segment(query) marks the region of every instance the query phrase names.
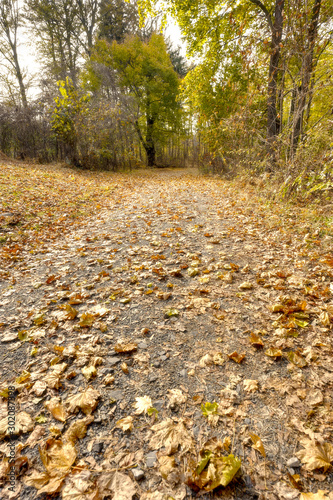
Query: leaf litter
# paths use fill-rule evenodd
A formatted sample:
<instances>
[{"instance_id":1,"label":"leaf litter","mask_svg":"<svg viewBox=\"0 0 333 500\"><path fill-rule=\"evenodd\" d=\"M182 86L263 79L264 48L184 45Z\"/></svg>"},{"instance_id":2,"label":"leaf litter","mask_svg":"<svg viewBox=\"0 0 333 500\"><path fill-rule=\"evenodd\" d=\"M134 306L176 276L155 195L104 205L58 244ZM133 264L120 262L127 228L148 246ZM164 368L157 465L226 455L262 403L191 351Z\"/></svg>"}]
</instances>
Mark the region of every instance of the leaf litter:
<instances>
[{"instance_id":1,"label":"leaf litter","mask_svg":"<svg viewBox=\"0 0 333 500\"><path fill-rule=\"evenodd\" d=\"M9 384L15 384L17 412L16 426L18 495L28 499L44 494L68 498L98 499L112 496L117 499L146 498L212 498L223 491L224 498L313 498L332 499L332 392L333 378L330 341L333 317L331 253L324 239L314 246L304 241L302 224L291 223L287 208L258 205L254 195L236 186L177 170L170 172L75 176L78 184L69 196L66 207L74 210L79 196L88 185L92 196L85 213L79 213L74 224L64 217L52 232L41 214L40 241L34 244L35 233L28 224L21 230L16 225L0 252L6 264L0 285L0 300L5 312L0 318L2 365L0 412L1 443L8 445L7 397ZM1 448L0 495L8 498L8 461L5 448ZM35 169L31 186L46 184L48 170ZM69 171L58 169L51 190ZM61 218L63 209L54 198L54 217ZM30 196L25 205L33 207L42 198ZM8 167L7 175L18 183L17 175Z\"/></svg>"}]
</instances>

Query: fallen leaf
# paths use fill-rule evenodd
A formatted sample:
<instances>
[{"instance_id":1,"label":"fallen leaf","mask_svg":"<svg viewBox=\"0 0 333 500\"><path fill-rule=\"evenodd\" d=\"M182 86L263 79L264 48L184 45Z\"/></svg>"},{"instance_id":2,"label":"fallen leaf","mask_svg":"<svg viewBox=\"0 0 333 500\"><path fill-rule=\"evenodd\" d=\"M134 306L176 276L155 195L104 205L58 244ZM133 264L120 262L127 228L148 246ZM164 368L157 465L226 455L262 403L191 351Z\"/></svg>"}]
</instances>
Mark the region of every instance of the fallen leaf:
<instances>
[{"instance_id":1,"label":"fallen leaf","mask_svg":"<svg viewBox=\"0 0 333 500\"><path fill-rule=\"evenodd\" d=\"M46 470L51 477L62 477L69 472L76 459L77 453L74 445L70 442L63 442L61 439L57 440L53 438L48 439L44 445L40 447L40 455L44 466Z\"/></svg>"},{"instance_id":2,"label":"fallen leaf","mask_svg":"<svg viewBox=\"0 0 333 500\"><path fill-rule=\"evenodd\" d=\"M300 498L300 500L329 500L329 498L330 497L326 496L327 491L322 490L318 490L317 493L301 493Z\"/></svg>"},{"instance_id":3,"label":"fallen leaf","mask_svg":"<svg viewBox=\"0 0 333 500\"><path fill-rule=\"evenodd\" d=\"M130 343L118 343L114 346L114 350L119 353L129 353L137 350L137 345L138 344L129 342Z\"/></svg>"},{"instance_id":4,"label":"fallen leaf","mask_svg":"<svg viewBox=\"0 0 333 500\"><path fill-rule=\"evenodd\" d=\"M281 358L282 354L282 351L280 349L274 348L269 348L269 349L265 351L265 354L270 357L277 358Z\"/></svg>"},{"instance_id":5,"label":"fallen leaf","mask_svg":"<svg viewBox=\"0 0 333 500\"><path fill-rule=\"evenodd\" d=\"M90 415L96 407L98 403L98 398L100 397L100 393L96 390L90 387L84 392L67 397L66 404L68 407L68 411L72 413L76 411L77 409L81 409L86 415Z\"/></svg>"},{"instance_id":6,"label":"fallen leaf","mask_svg":"<svg viewBox=\"0 0 333 500\"><path fill-rule=\"evenodd\" d=\"M103 498L109 497L112 492L112 500L131 500L136 493L136 489L135 485L132 480L128 476L124 474L119 472L113 473L102 473L97 481L98 489Z\"/></svg>"},{"instance_id":7,"label":"fallen leaf","mask_svg":"<svg viewBox=\"0 0 333 500\"><path fill-rule=\"evenodd\" d=\"M150 397L148 396L144 396L142 397L136 397L136 404L135 402L133 406L136 408L135 414L139 415L143 413L147 413L148 409L152 407L152 402Z\"/></svg>"},{"instance_id":8,"label":"fallen leaf","mask_svg":"<svg viewBox=\"0 0 333 500\"><path fill-rule=\"evenodd\" d=\"M119 428L124 431L132 431L133 427L133 418L132 416L128 416L116 422L116 427Z\"/></svg>"},{"instance_id":9,"label":"fallen leaf","mask_svg":"<svg viewBox=\"0 0 333 500\"><path fill-rule=\"evenodd\" d=\"M259 336L260 335L254 334L256 333L251 333L250 337L249 338L250 341L253 346L259 349L260 347L261 349L264 345L263 341L262 340Z\"/></svg>"},{"instance_id":10,"label":"fallen leaf","mask_svg":"<svg viewBox=\"0 0 333 500\"><path fill-rule=\"evenodd\" d=\"M193 445L193 440L186 428L183 420L182 419L176 424L169 418L155 425L151 429L156 433L151 439L149 444L151 449L159 449L165 446L166 450L166 455L170 455L178 450L179 445L181 448L183 453L185 453L191 449Z\"/></svg>"},{"instance_id":11,"label":"fallen leaf","mask_svg":"<svg viewBox=\"0 0 333 500\"><path fill-rule=\"evenodd\" d=\"M249 282L242 282L244 283L240 284L238 288L244 290L248 290L253 288L253 284Z\"/></svg>"},{"instance_id":12,"label":"fallen leaf","mask_svg":"<svg viewBox=\"0 0 333 500\"><path fill-rule=\"evenodd\" d=\"M93 423L94 417L90 415L82 419L77 420L71 423L70 427L68 429L65 433L63 437L64 440L70 442L74 444L78 439L82 439L86 434L87 430L87 427L92 421Z\"/></svg>"},{"instance_id":13,"label":"fallen leaf","mask_svg":"<svg viewBox=\"0 0 333 500\"><path fill-rule=\"evenodd\" d=\"M180 389L170 389L168 390L168 394L169 400L168 407L179 404L185 403L187 399L187 398Z\"/></svg>"},{"instance_id":14,"label":"fallen leaf","mask_svg":"<svg viewBox=\"0 0 333 500\"><path fill-rule=\"evenodd\" d=\"M66 413L64 408L61 402L61 398L59 397L54 397L49 400L49 401L45 402L45 406L50 412L55 419L65 423L66 420Z\"/></svg>"},{"instance_id":15,"label":"fallen leaf","mask_svg":"<svg viewBox=\"0 0 333 500\"><path fill-rule=\"evenodd\" d=\"M82 373L84 376L88 381L97 376L97 371L95 367L90 365L91 366L86 366L81 369Z\"/></svg>"},{"instance_id":16,"label":"fallen leaf","mask_svg":"<svg viewBox=\"0 0 333 500\"><path fill-rule=\"evenodd\" d=\"M250 433L250 436L253 443L252 448L253 448L260 452L263 457L266 457L266 455L264 447L262 442L259 436L255 435L257 434Z\"/></svg>"},{"instance_id":17,"label":"fallen leaf","mask_svg":"<svg viewBox=\"0 0 333 500\"><path fill-rule=\"evenodd\" d=\"M307 366L307 363L300 353L291 351L286 354L286 355L289 361L299 367L303 367Z\"/></svg>"},{"instance_id":18,"label":"fallen leaf","mask_svg":"<svg viewBox=\"0 0 333 500\"><path fill-rule=\"evenodd\" d=\"M239 364L245 359L245 354L238 354L235 350L233 353L229 354L228 355L229 359L233 360L234 361Z\"/></svg>"},{"instance_id":19,"label":"fallen leaf","mask_svg":"<svg viewBox=\"0 0 333 500\"><path fill-rule=\"evenodd\" d=\"M32 418L27 412L23 411L18 413L15 417L15 426L13 430L13 424L10 424L10 434L8 431L9 424L8 421L8 416L7 416L0 420L0 437L2 438L6 435L14 434L15 435L23 434L32 431L34 427L34 423Z\"/></svg>"},{"instance_id":20,"label":"fallen leaf","mask_svg":"<svg viewBox=\"0 0 333 500\"><path fill-rule=\"evenodd\" d=\"M168 475L175 469L175 457L173 456L162 456L158 458L159 464L160 464L159 471L161 475L164 479L167 479Z\"/></svg>"},{"instance_id":21,"label":"fallen leaf","mask_svg":"<svg viewBox=\"0 0 333 500\"><path fill-rule=\"evenodd\" d=\"M97 490L93 481L90 482L91 472L87 470L82 470L82 471L70 477L69 480L64 487L61 492L62 500L99 500L100 496L98 490Z\"/></svg>"},{"instance_id":22,"label":"fallen leaf","mask_svg":"<svg viewBox=\"0 0 333 500\"><path fill-rule=\"evenodd\" d=\"M245 391L250 392L254 392L258 391L258 382L257 380L245 379L244 379L243 383Z\"/></svg>"},{"instance_id":23,"label":"fallen leaf","mask_svg":"<svg viewBox=\"0 0 333 500\"><path fill-rule=\"evenodd\" d=\"M296 453L296 456L301 460L304 465L305 469L311 471L316 469L323 468L324 472L331 467L331 462L333 462L333 445L329 443L324 443L322 444L316 441L308 440L302 440L301 443L304 448Z\"/></svg>"}]
</instances>

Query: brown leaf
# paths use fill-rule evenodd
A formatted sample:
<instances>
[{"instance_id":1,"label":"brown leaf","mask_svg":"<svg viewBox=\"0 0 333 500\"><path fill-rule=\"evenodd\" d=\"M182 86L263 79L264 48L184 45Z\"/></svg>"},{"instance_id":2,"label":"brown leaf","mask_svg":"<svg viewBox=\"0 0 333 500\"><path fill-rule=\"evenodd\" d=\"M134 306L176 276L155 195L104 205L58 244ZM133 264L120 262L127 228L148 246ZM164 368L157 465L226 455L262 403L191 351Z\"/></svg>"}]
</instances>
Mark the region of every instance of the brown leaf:
<instances>
[{"instance_id":1,"label":"brown leaf","mask_svg":"<svg viewBox=\"0 0 333 500\"><path fill-rule=\"evenodd\" d=\"M308 440L303 440L301 443L304 448L295 454L302 462L307 470L311 471L316 469L323 468L324 472L329 468L330 468L333 461L333 445L329 443L324 443L322 444L316 441Z\"/></svg>"},{"instance_id":2,"label":"brown leaf","mask_svg":"<svg viewBox=\"0 0 333 500\"><path fill-rule=\"evenodd\" d=\"M96 407L98 403L98 398L100 397L100 393L89 386L84 392L67 397L66 404L68 406L68 410L72 413L76 411L77 409L81 409L86 415L90 415Z\"/></svg>"},{"instance_id":3,"label":"brown leaf","mask_svg":"<svg viewBox=\"0 0 333 500\"><path fill-rule=\"evenodd\" d=\"M130 343L119 343L114 346L114 350L119 353L127 353L132 352L137 350L137 345L138 344L129 342Z\"/></svg>"},{"instance_id":4,"label":"brown leaf","mask_svg":"<svg viewBox=\"0 0 333 500\"><path fill-rule=\"evenodd\" d=\"M60 439L56 440L50 437L43 446L40 447L40 455L44 466L46 470L51 477L62 477L69 472L76 459L77 453L74 445L70 442L64 442Z\"/></svg>"},{"instance_id":5,"label":"brown leaf","mask_svg":"<svg viewBox=\"0 0 333 500\"><path fill-rule=\"evenodd\" d=\"M54 397L50 399L52 400L47 401L44 405L50 412L55 419L59 421L64 422L66 421L66 412L61 402L61 398L59 397Z\"/></svg>"},{"instance_id":6,"label":"brown leaf","mask_svg":"<svg viewBox=\"0 0 333 500\"><path fill-rule=\"evenodd\" d=\"M229 354L228 355L229 359L233 360L234 361L239 364L245 359L245 354L238 354L235 350L233 353Z\"/></svg>"},{"instance_id":7,"label":"brown leaf","mask_svg":"<svg viewBox=\"0 0 333 500\"><path fill-rule=\"evenodd\" d=\"M86 434L87 430L87 427L92 421L93 423L94 417L90 415L86 417L72 422L70 426L63 436L65 441L71 442L71 443L75 444L75 443L78 439L82 439Z\"/></svg>"}]
</instances>

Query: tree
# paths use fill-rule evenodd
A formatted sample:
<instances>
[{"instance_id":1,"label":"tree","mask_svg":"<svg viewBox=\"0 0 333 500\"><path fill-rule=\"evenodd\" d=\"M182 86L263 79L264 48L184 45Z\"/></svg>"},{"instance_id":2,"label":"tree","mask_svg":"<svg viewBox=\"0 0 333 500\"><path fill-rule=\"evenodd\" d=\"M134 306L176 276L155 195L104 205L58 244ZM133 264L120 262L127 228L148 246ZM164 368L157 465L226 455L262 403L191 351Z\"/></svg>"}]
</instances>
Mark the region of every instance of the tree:
<instances>
[{"instance_id":1,"label":"tree","mask_svg":"<svg viewBox=\"0 0 333 500\"><path fill-rule=\"evenodd\" d=\"M179 79L172 66L166 47L163 36L154 33L148 42L144 42L137 36L127 36L122 44L115 41L110 45L106 40L100 40L96 45L93 60L99 64L108 66L116 71L118 87L131 99L132 107L131 119L143 147L146 153L148 166L154 166L156 162L156 150L157 144L162 142L164 137L172 133L179 123L181 109L177 99L179 87Z\"/></svg>"},{"instance_id":2,"label":"tree","mask_svg":"<svg viewBox=\"0 0 333 500\"><path fill-rule=\"evenodd\" d=\"M24 77L19 60L17 51L18 47L18 31L21 21L21 14L18 0L3 0L0 4L0 52L2 56L9 65L9 69L12 70L18 83L20 91L21 101L24 108L28 107L25 83L24 82Z\"/></svg>"},{"instance_id":3,"label":"tree","mask_svg":"<svg viewBox=\"0 0 333 500\"><path fill-rule=\"evenodd\" d=\"M136 1L112 0L101 0L100 7L101 11L98 35L99 39L105 39L109 42L117 41L118 43L122 43L127 35L139 34L139 18L138 9Z\"/></svg>"},{"instance_id":4,"label":"tree","mask_svg":"<svg viewBox=\"0 0 333 500\"><path fill-rule=\"evenodd\" d=\"M243 74L252 69L263 77L266 87L266 121L265 142L271 167L277 165L277 161L282 146L281 135L284 124L286 132L291 126L291 150L295 153L300 137L305 137L304 122L304 115L309 117L314 89L314 72L318 58L322 57L332 43L331 26L333 5L331 0L242 0L238 3L231 0L164 0L158 3L158 9L173 15L177 20L188 47L189 54L199 59L199 68L214 68L215 72L209 70L211 80L210 91L213 96L218 82L224 79L233 59L242 59ZM148 12L152 14L157 3L153 0L142 0L140 4L142 18ZM291 111L288 123L283 115L283 111L289 103ZM258 84L258 97L262 86ZM192 92L200 92L199 86L197 91L192 87ZM216 110L210 109L211 117ZM186 80L191 83L191 77ZM201 73L204 80L205 75Z\"/></svg>"}]
</instances>

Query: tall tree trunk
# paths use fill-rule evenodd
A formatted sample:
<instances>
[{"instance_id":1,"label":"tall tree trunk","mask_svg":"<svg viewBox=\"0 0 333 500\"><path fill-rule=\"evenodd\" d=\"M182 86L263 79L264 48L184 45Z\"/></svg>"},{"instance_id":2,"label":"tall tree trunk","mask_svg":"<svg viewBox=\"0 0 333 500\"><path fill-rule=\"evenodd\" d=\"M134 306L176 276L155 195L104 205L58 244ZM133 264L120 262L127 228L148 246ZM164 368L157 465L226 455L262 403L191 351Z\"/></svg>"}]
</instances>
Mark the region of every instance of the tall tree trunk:
<instances>
[{"instance_id":1,"label":"tall tree trunk","mask_svg":"<svg viewBox=\"0 0 333 500\"><path fill-rule=\"evenodd\" d=\"M25 86L23 81L23 77L18 59L17 51L15 45L13 45L12 48L13 52L13 56L15 67L16 76L19 84L20 92L21 97L23 106L26 109L28 107L28 103L27 99Z\"/></svg>"},{"instance_id":2,"label":"tall tree trunk","mask_svg":"<svg viewBox=\"0 0 333 500\"><path fill-rule=\"evenodd\" d=\"M275 14L272 32L270 61L269 65L268 84L267 113L267 145L268 153L274 162L276 159L276 139L279 132L279 122L277 108L277 96L278 78L280 54L281 51L280 46L282 38L284 0L276 0L275 7Z\"/></svg>"},{"instance_id":3,"label":"tall tree trunk","mask_svg":"<svg viewBox=\"0 0 333 500\"><path fill-rule=\"evenodd\" d=\"M299 139L303 131L303 119L306 106L307 97L308 97L310 83L313 72L313 59L314 47L318 31L318 27L321 4L321 0L315 0L312 11L311 20L308 31L307 49L303 58L301 74L302 76L299 98L294 118L292 134L292 148L293 154L295 153L298 145Z\"/></svg>"},{"instance_id":4,"label":"tall tree trunk","mask_svg":"<svg viewBox=\"0 0 333 500\"><path fill-rule=\"evenodd\" d=\"M283 24L283 12L285 0L275 0L274 20L265 5L259 0L249 0L254 4L260 8L265 16L271 32L271 52L269 65L268 78L267 109L267 130L266 134L267 142L267 150L272 163L275 163L276 157L276 141L279 130L279 122L277 108L277 101L278 91L277 93L278 81L279 65L281 48L280 46L282 38Z\"/></svg>"}]
</instances>

